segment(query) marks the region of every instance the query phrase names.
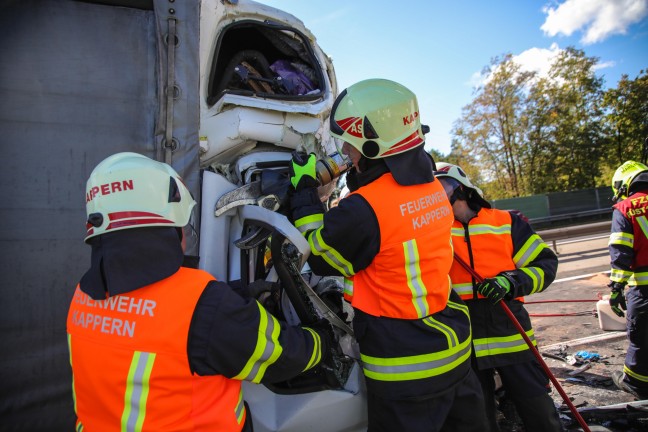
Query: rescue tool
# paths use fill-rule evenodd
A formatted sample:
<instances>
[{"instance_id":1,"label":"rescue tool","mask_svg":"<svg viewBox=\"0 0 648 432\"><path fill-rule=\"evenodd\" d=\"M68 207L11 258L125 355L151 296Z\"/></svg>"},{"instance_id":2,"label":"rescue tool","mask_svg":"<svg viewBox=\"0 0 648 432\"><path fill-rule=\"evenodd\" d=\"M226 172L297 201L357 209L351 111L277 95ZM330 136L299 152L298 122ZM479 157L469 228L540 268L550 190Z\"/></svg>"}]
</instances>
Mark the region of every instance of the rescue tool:
<instances>
[{"instance_id":1,"label":"rescue tool","mask_svg":"<svg viewBox=\"0 0 648 432\"><path fill-rule=\"evenodd\" d=\"M584 432L592 432L563 389L542 358L542 357L529 338L521 325L504 301L500 301L499 304L525 341L543 369L545 373L561 396L563 400L577 421L583 429ZM480 275L461 258L456 254L454 254L454 258L467 272L473 276L478 283L484 282L484 278Z\"/></svg>"},{"instance_id":2,"label":"rescue tool","mask_svg":"<svg viewBox=\"0 0 648 432\"><path fill-rule=\"evenodd\" d=\"M261 173L261 178L222 195L215 204L214 215L218 217L231 209L243 205L257 205L275 212L281 205L287 192L290 181L286 173L279 170L267 170ZM352 165L350 160L343 154L336 152L316 162L316 172L317 180L321 186L328 184L350 169Z\"/></svg>"}]
</instances>

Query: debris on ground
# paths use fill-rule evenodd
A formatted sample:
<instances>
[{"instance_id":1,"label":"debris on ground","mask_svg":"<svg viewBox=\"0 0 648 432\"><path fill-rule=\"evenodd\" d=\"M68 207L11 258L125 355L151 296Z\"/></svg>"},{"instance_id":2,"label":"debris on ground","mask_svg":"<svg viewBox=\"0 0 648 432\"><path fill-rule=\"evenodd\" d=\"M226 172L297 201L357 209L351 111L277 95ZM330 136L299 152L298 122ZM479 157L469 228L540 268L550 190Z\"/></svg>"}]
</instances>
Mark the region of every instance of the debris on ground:
<instances>
[{"instance_id":1,"label":"debris on ground","mask_svg":"<svg viewBox=\"0 0 648 432\"><path fill-rule=\"evenodd\" d=\"M548 304L532 304L525 306L530 314L539 350L546 364L592 432L600 431L613 432L648 432L648 401L637 401L634 396L617 388L611 378L614 371L622 370L628 344L625 331L604 331L595 315L574 315L569 313L583 308L579 303L565 303L563 316L550 316L555 310L555 305ZM605 276L570 281L533 296L533 300L556 299L582 299L597 298L598 292L607 280ZM521 432L525 430L512 401L506 398L505 391L498 392L498 422L502 432ZM551 394L566 430L570 432L582 431L582 429L557 390L553 388Z\"/></svg>"}]
</instances>

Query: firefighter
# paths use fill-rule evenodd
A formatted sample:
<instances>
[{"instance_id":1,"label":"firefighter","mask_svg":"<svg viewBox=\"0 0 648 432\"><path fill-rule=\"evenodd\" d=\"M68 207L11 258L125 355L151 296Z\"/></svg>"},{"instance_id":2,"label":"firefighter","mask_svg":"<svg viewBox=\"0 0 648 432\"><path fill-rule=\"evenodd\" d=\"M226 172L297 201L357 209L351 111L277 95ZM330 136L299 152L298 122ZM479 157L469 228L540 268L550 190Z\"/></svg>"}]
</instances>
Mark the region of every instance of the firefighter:
<instances>
[{"instance_id":1,"label":"firefighter","mask_svg":"<svg viewBox=\"0 0 648 432\"><path fill-rule=\"evenodd\" d=\"M479 284L455 259L450 274L453 290L458 293L469 307L473 336L473 366L481 382L491 431L497 431L494 375L497 370L507 395L511 397L527 431L561 431L562 426L549 391L549 380L532 352L498 303L503 300L513 313L535 345L534 333L529 316L523 305L523 297L545 290L555 278L558 262L556 255L521 217L514 212L494 209L483 197L482 191L472 184L462 169L455 165L439 162L435 173L441 182L452 206L455 220L452 230L454 253L485 279Z\"/></svg>"},{"instance_id":2,"label":"firefighter","mask_svg":"<svg viewBox=\"0 0 648 432\"><path fill-rule=\"evenodd\" d=\"M92 248L90 268L82 277L73 295L67 321L67 329L77 420L76 430L107 431L131 430L154 431L190 431L197 430L230 431L251 430L251 420L247 414L241 390L241 379L257 383L286 380L319 364L330 343L326 328L291 327L277 320L256 301L248 298L204 271L183 266L182 227L188 226L195 201L176 172L168 165L135 153L117 153L98 164L87 181L87 235L85 240Z\"/></svg>"},{"instance_id":3,"label":"firefighter","mask_svg":"<svg viewBox=\"0 0 648 432\"><path fill-rule=\"evenodd\" d=\"M337 97L330 116L330 133L344 142L341 150L354 163L345 180L350 193L326 213L317 195L315 175L315 154L293 153L291 181L295 190L291 199L293 221L306 237L312 250L309 263L315 274L345 276L344 298L353 306L353 327L357 340L368 393L368 431L481 431L486 420L478 382L470 366L470 325L467 307L450 288L448 274L452 261L450 233L453 218L450 206L439 181L434 178L434 161L424 150L424 139L416 97L410 90L395 82L382 79L369 79L350 86Z\"/></svg>"},{"instance_id":4,"label":"firefighter","mask_svg":"<svg viewBox=\"0 0 648 432\"><path fill-rule=\"evenodd\" d=\"M609 247L611 259L611 270L609 287L611 291L609 302L613 312L622 318L627 310L626 324L629 343L624 364L623 371L613 371L612 378L617 387L641 400L648 399L648 220L645 213L648 208L648 166L634 161L627 161L616 170L612 180L614 206Z\"/></svg>"}]
</instances>

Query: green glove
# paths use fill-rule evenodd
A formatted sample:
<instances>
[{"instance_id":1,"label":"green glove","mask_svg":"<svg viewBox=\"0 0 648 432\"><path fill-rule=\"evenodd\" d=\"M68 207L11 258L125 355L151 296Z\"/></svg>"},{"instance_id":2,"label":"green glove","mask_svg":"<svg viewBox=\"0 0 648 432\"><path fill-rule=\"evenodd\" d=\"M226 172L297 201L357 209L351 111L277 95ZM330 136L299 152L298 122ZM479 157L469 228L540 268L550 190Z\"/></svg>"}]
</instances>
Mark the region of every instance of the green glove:
<instances>
[{"instance_id":1,"label":"green glove","mask_svg":"<svg viewBox=\"0 0 648 432\"><path fill-rule=\"evenodd\" d=\"M493 278L487 278L477 286L477 291L482 295L490 299L494 305L496 304L509 294L512 288L512 283L507 277L500 275Z\"/></svg>"},{"instance_id":2,"label":"green glove","mask_svg":"<svg viewBox=\"0 0 648 432\"><path fill-rule=\"evenodd\" d=\"M624 292L625 284L618 282L610 282L607 286L611 288L611 295L610 293L609 303L613 312L620 317L624 317L624 312L627 308Z\"/></svg>"},{"instance_id":3,"label":"green glove","mask_svg":"<svg viewBox=\"0 0 648 432\"><path fill-rule=\"evenodd\" d=\"M302 152L295 152L292 153L292 159L290 167L290 177L291 183L296 190L299 191L305 189L319 186L316 176L316 166L317 160L315 154L310 152L309 156Z\"/></svg>"}]
</instances>

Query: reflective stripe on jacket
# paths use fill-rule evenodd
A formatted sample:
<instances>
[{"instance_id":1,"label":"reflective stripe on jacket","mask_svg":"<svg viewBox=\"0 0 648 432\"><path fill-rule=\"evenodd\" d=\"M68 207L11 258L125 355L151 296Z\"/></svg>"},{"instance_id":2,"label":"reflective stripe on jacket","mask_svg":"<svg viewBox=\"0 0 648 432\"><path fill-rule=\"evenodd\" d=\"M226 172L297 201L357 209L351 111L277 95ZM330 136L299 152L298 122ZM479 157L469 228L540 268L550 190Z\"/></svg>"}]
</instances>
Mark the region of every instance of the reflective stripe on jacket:
<instances>
[{"instance_id":1,"label":"reflective stripe on jacket","mask_svg":"<svg viewBox=\"0 0 648 432\"><path fill-rule=\"evenodd\" d=\"M187 356L187 341L190 324L195 307L206 285L214 278L205 271L181 268L174 275L145 287L100 301L92 300L77 287L69 311L67 323L70 358L73 374L73 389L78 429L93 431L240 431L244 423L245 415L240 381L229 379L221 375L207 376L192 375Z\"/></svg>"},{"instance_id":2,"label":"reflective stripe on jacket","mask_svg":"<svg viewBox=\"0 0 648 432\"><path fill-rule=\"evenodd\" d=\"M396 184L391 172L352 193L361 195L373 209L378 220L380 231L380 250L368 267L357 272L345 285L346 298L351 301L352 305L370 315L406 319L414 319L426 317L445 308L449 293L448 272L452 262L452 247L450 243L450 231L453 219L452 209L439 181L406 187Z\"/></svg>"}]
</instances>

